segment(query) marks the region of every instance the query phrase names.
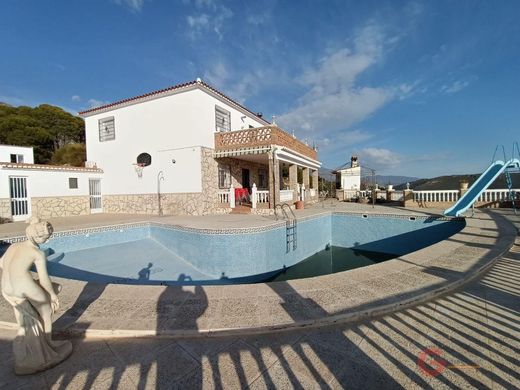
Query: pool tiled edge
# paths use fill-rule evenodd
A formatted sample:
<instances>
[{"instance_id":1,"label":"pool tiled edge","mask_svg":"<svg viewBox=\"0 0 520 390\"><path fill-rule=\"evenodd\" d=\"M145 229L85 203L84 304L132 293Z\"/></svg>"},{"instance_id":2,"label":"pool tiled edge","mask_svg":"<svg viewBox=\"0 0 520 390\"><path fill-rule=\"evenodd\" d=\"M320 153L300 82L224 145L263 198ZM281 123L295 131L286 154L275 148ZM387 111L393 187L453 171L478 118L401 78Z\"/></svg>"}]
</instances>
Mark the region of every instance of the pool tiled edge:
<instances>
[{"instance_id":1,"label":"pool tiled edge","mask_svg":"<svg viewBox=\"0 0 520 390\"><path fill-rule=\"evenodd\" d=\"M500 254L508 250L516 237L516 229L501 217L491 217L486 214L479 214L481 219L468 219L466 228L450 239L394 260L352 271L307 279L254 285L212 286L181 288L112 285L102 288L100 293L79 316L75 315L74 305L80 307L89 297L83 293L89 287L87 283L56 278L64 287L63 307L58 314L62 316L56 323L57 332L68 335L87 337L118 337L151 336L174 337L213 336L243 333L255 333L315 326L357 320L388 313L427 300L456 288L485 271ZM468 249L468 258L451 267L445 263L456 250L462 254ZM0 326L8 326L13 319L11 311L2 306L0 312ZM209 234L225 234L236 229L207 229ZM491 233L495 241L493 245L479 243L479 237L489 239ZM284 222L274 222L260 229L270 229L281 226ZM418 276L403 282L402 274ZM96 229L118 229L115 225ZM328 212L302 218L316 218ZM142 227L147 223L125 224ZM164 307L171 307L170 313L164 311ZM135 289L140 289L136 299ZM398 215L408 219L410 215ZM475 237L475 231L482 234ZM386 217L390 214L378 214Z\"/></svg>"}]
</instances>

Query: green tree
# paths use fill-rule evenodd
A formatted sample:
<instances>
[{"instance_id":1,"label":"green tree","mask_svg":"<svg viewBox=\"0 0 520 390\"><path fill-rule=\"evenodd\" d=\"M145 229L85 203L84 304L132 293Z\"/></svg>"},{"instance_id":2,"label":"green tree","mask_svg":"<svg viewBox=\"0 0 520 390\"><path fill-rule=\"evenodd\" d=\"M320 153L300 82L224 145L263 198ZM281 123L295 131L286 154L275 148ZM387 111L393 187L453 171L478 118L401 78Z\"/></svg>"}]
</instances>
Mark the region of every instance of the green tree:
<instances>
[{"instance_id":1,"label":"green tree","mask_svg":"<svg viewBox=\"0 0 520 390\"><path fill-rule=\"evenodd\" d=\"M51 162L54 152L68 144L73 143L84 143L85 139L84 122L82 118L76 117L60 108L52 105L44 104L34 108L25 106L14 107L0 103L0 143L11 145L30 146L34 147L34 155L36 163L46 164Z\"/></svg>"},{"instance_id":2,"label":"green tree","mask_svg":"<svg viewBox=\"0 0 520 390\"><path fill-rule=\"evenodd\" d=\"M84 165L86 158L86 148L84 144L69 144L64 146L59 149L53 154L51 162L58 165L70 165L79 167Z\"/></svg>"}]
</instances>

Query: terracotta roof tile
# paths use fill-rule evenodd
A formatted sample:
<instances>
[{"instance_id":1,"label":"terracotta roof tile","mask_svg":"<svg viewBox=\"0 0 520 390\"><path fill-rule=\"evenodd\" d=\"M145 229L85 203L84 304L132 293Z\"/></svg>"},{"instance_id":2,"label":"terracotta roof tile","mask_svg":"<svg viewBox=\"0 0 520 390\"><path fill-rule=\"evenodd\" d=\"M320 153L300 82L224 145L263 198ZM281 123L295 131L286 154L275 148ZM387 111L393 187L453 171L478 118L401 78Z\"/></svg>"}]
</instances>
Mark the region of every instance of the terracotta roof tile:
<instances>
[{"instance_id":1,"label":"terracotta roof tile","mask_svg":"<svg viewBox=\"0 0 520 390\"><path fill-rule=\"evenodd\" d=\"M258 115L221 92L204 82L199 80L195 80L189 82L176 85L144 94L129 98L120 100L112 103L90 109L79 112L80 116L93 113L114 107L125 105L128 103L156 95L159 95L167 92L186 88L194 85L198 85L203 87L218 95L234 105L252 114L254 117L268 125L271 123L260 117Z\"/></svg>"},{"instance_id":2,"label":"terracotta roof tile","mask_svg":"<svg viewBox=\"0 0 520 390\"><path fill-rule=\"evenodd\" d=\"M38 164L20 163L0 162L0 168L13 169L43 170L52 171L67 171L88 172L103 173L103 170L98 168L91 168L79 167L63 165L52 165Z\"/></svg>"}]
</instances>

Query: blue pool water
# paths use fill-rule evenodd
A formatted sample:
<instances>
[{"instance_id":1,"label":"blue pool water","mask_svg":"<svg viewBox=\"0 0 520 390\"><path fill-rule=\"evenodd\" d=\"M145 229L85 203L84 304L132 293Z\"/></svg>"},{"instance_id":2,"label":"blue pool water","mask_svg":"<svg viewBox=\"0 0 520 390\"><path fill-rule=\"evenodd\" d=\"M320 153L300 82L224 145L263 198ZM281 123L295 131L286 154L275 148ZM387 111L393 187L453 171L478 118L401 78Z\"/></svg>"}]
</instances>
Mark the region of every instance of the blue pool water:
<instances>
[{"instance_id":1,"label":"blue pool water","mask_svg":"<svg viewBox=\"0 0 520 390\"><path fill-rule=\"evenodd\" d=\"M105 283L152 284L211 284L244 283L271 280L284 280L336 272L389 259L420 249L447 238L459 231L465 226L465 220L428 217L410 217L381 215L366 215L335 213L297 221L296 247L287 244L287 231L285 225L250 230L238 234L232 231L204 232L153 223L130 227L120 226L97 232L81 231L64 234L57 234L42 247L48 253L49 273L54 276Z\"/></svg>"}]
</instances>

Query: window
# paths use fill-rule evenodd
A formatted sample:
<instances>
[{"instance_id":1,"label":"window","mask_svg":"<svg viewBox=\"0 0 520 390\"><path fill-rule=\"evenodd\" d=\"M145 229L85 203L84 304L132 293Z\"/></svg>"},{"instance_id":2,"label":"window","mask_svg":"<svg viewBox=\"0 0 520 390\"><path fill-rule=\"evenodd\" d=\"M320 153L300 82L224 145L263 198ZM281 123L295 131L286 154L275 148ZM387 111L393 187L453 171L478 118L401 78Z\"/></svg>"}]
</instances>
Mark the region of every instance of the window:
<instances>
[{"instance_id":1,"label":"window","mask_svg":"<svg viewBox=\"0 0 520 390\"><path fill-rule=\"evenodd\" d=\"M218 172L219 189L220 188L222 189L226 189L230 188L231 184L231 178L230 167L226 165L219 165Z\"/></svg>"},{"instance_id":2,"label":"window","mask_svg":"<svg viewBox=\"0 0 520 390\"><path fill-rule=\"evenodd\" d=\"M267 177L268 179L267 170L265 169L259 169L258 172L258 182L259 180L258 188L260 188L264 189L268 187L268 182Z\"/></svg>"},{"instance_id":3,"label":"window","mask_svg":"<svg viewBox=\"0 0 520 390\"><path fill-rule=\"evenodd\" d=\"M217 132L230 131L231 129L231 125L230 112L221 108L215 105L216 130Z\"/></svg>"},{"instance_id":4,"label":"window","mask_svg":"<svg viewBox=\"0 0 520 390\"><path fill-rule=\"evenodd\" d=\"M11 163L22 163L24 162L24 158L23 154L11 154L10 157Z\"/></svg>"},{"instance_id":5,"label":"window","mask_svg":"<svg viewBox=\"0 0 520 390\"><path fill-rule=\"evenodd\" d=\"M78 179L76 178L69 178L69 189L77 189L78 187Z\"/></svg>"},{"instance_id":6,"label":"window","mask_svg":"<svg viewBox=\"0 0 520 390\"><path fill-rule=\"evenodd\" d=\"M115 139L115 130L114 117L107 117L109 118L104 118L99 120L99 141L102 142L113 140Z\"/></svg>"}]
</instances>

